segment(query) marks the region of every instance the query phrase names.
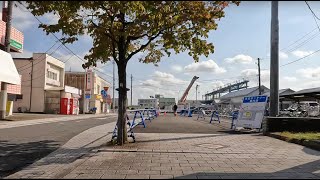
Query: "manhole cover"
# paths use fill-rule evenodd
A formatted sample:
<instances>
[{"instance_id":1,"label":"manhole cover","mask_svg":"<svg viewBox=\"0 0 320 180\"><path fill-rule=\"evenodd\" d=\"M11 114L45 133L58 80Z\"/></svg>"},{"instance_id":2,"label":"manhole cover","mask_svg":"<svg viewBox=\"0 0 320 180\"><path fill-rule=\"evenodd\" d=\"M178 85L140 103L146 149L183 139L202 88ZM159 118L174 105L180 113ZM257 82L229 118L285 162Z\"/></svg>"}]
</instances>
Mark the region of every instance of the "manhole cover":
<instances>
[{"instance_id":1,"label":"manhole cover","mask_svg":"<svg viewBox=\"0 0 320 180\"><path fill-rule=\"evenodd\" d=\"M216 149L225 148L226 146L218 144L214 144L207 143L203 144L199 144L195 146L211 149Z\"/></svg>"}]
</instances>

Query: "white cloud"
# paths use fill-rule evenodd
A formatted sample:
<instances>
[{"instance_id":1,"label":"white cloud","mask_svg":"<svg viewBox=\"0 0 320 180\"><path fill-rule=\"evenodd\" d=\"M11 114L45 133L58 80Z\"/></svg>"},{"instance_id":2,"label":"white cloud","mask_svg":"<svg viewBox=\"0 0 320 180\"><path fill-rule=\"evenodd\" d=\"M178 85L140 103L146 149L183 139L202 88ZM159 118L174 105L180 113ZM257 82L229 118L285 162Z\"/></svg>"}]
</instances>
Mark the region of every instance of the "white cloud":
<instances>
[{"instance_id":1,"label":"white cloud","mask_svg":"<svg viewBox=\"0 0 320 180\"><path fill-rule=\"evenodd\" d=\"M12 20L13 26L14 27L21 31L24 31L29 29L32 27L38 27L39 23L33 15L24 7L18 3L18 7L14 6L13 7L13 16ZM47 13L42 16L37 16L37 17L41 22L51 24L57 24L59 19L58 15L54 15L53 13ZM26 6L27 6L25 2L22 3ZM2 3L0 6L2 7ZM2 12L1 15L2 17Z\"/></svg>"},{"instance_id":2,"label":"white cloud","mask_svg":"<svg viewBox=\"0 0 320 180\"><path fill-rule=\"evenodd\" d=\"M258 70L256 69L246 69L241 71L241 76L243 76L243 78L247 79L251 82L256 84L257 82L258 84ZM270 83L270 71L268 70L262 70L261 73L261 84L266 86L268 87Z\"/></svg>"},{"instance_id":3,"label":"white cloud","mask_svg":"<svg viewBox=\"0 0 320 180\"><path fill-rule=\"evenodd\" d=\"M220 67L212 60L207 60L209 61L204 61L196 63L193 63L188 65L184 67L184 70L187 72L211 72L216 74L225 73L226 71L225 69Z\"/></svg>"},{"instance_id":4,"label":"white cloud","mask_svg":"<svg viewBox=\"0 0 320 180\"><path fill-rule=\"evenodd\" d=\"M297 57L300 58L307 56L315 52L313 51L306 51L296 50L298 51L293 51L292 54Z\"/></svg>"},{"instance_id":5,"label":"white cloud","mask_svg":"<svg viewBox=\"0 0 320 180\"><path fill-rule=\"evenodd\" d=\"M141 85L144 86L161 87L160 86L160 82L158 81L156 81L152 79L148 79L148 80L142 82Z\"/></svg>"},{"instance_id":6,"label":"white cloud","mask_svg":"<svg viewBox=\"0 0 320 180\"><path fill-rule=\"evenodd\" d=\"M23 31L35 26L37 27L39 23L38 22L34 17L32 17L33 15L29 12L27 10L23 11L17 7L14 6L13 11L13 16L12 21L13 27L17 28L18 30ZM20 5L21 8L25 8L23 7Z\"/></svg>"},{"instance_id":7,"label":"white cloud","mask_svg":"<svg viewBox=\"0 0 320 180\"><path fill-rule=\"evenodd\" d=\"M286 53L282 52L280 52L279 55L280 59L287 59L288 57L288 55Z\"/></svg>"},{"instance_id":8,"label":"white cloud","mask_svg":"<svg viewBox=\"0 0 320 180\"><path fill-rule=\"evenodd\" d=\"M227 61L225 62L232 63L237 63L248 64L252 62L253 60L253 58L252 57L247 55L240 54L238 55L237 55L232 58L228 58L224 59Z\"/></svg>"},{"instance_id":9,"label":"white cloud","mask_svg":"<svg viewBox=\"0 0 320 180\"><path fill-rule=\"evenodd\" d=\"M210 82L210 86L214 88L212 89L217 89L217 88L225 86L223 85L225 84L221 81L216 81L211 83Z\"/></svg>"},{"instance_id":10,"label":"white cloud","mask_svg":"<svg viewBox=\"0 0 320 180\"><path fill-rule=\"evenodd\" d=\"M155 71L154 75L153 76L156 81L160 81L162 85L163 84L174 84L179 85L186 84L187 82L183 80L176 78L172 74L158 71Z\"/></svg>"},{"instance_id":11,"label":"white cloud","mask_svg":"<svg viewBox=\"0 0 320 180\"><path fill-rule=\"evenodd\" d=\"M319 78L320 76L320 67L316 67L318 68L305 68L297 70L297 73L301 74L301 76L302 76L309 79Z\"/></svg>"},{"instance_id":12,"label":"white cloud","mask_svg":"<svg viewBox=\"0 0 320 180\"><path fill-rule=\"evenodd\" d=\"M173 65L172 67L171 65L171 70L175 73L179 73L183 71L183 68L181 66L177 65Z\"/></svg>"},{"instance_id":13,"label":"white cloud","mask_svg":"<svg viewBox=\"0 0 320 180\"><path fill-rule=\"evenodd\" d=\"M283 78L285 81L292 82L296 82L297 80L297 78L295 77L290 77L286 76Z\"/></svg>"}]
</instances>

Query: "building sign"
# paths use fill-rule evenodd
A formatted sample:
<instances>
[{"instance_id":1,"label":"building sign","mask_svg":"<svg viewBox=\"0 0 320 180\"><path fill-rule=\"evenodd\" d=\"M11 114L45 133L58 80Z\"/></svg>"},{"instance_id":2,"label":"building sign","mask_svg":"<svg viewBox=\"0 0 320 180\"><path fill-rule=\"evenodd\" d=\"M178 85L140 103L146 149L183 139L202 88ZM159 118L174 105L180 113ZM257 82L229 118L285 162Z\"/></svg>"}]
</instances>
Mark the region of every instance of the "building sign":
<instances>
[{"instance_id":1,"label":"building sign","mask_svg":"<svg viewBox=\"0 0 320 180\"><path fill-rule=\"evenodd\" d=\"M20 50L21 48L22 50L22 44L12 39L10 39L10 45L15 48Z\"/></svg>"},{"instance_id":2,"label":"building sign","mask_svg":"<svg viewBox=\"0 0 320 180\"><path fill-rule=\"evenodd\" d=\"M90 69L88 69L86 75L86 88L87 90L91 90L92 84L92 70Z\"/></svg>"},{"instance_id":3,"label":"building sign","mask_svg":"<svg viewBox=\"0 0 320 180\"><path fill-rule=\"evenodd\" d=\"M256 128L260 129L261 125L264 115L267 102L267 96L252 96L250 97L244 97L243 100L242 104L240 108L238 118L236 123L236 127L252 128Z\"/></svg>"},{"instance_id":4,"label":"building sign","mask_svg":"<svg viewBox=\"0 0 320 180\"><path fill-rule=\"evenodd\" d=\"M101 100L102 98L103 97L99 94L96 95L96 100Z\"/></svg>"}]
</instances>

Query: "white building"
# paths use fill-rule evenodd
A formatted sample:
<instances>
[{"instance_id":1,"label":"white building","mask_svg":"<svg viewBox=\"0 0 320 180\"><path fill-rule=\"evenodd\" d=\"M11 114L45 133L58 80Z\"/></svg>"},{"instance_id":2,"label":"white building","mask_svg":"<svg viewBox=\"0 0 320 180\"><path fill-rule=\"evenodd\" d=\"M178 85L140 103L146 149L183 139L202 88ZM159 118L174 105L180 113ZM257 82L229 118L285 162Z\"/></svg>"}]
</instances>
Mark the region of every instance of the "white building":
<instances>
[{"instance_id":1,"label":"white building","mask_svg":"<svg viewBox=\"0 0 320 180\"><path fill-rule=\"evenodd\" d=\"M234 91L224 95L219 98L221 99L217 100L217 102L222 107L227 106L230 108L238 108L241 106L243 99L243 97L248 96L255 96L259 95L259 87L250 87L252 88L243 89L238 91ZM262 85L261 87L262 93L263 94L270 91L269 90L267 87L266 87Z\"/></svg>"},{"instance_id":2,"label":"white building","mask_svg":"<svg viewBox=\"0 0 320 180\"><path fill-rule=\"evenodd\" d=\"M140 107L144 109L145 108L153 108L157 109L159 105L159 100L156 98L151 98L147 99L138 99L138 105L140 105Z\"/></svg>"},{"instance_id":3,"label":"white building","mask_svg":"<svg viewBox=\"0 0 320 180\"><path fill-rule=\"evenodd\" d=\"M31 112L54 113L58 113L60 109L60 102L61 96L60 91L64 91L64 74L65 64L61 61L45 53L33 53L33 56L30 58L13 58L16 67L18 71L18 73L22 75L21 84L21 96L18 96L14 103L13 112L24 112L26 111Z\"/></svg>"},{"instance_id":4,"label":"white building","mask_svg":"<svg viewBox=\"0 0 320 180\"><path fill-rule=\"evenodd\" d=\"M119 103L119 98L114 98L114 103L115 109L118 109ZM128 107L128 98L126 102L126 107ZM113 102L113 99L112 100Z\"/></svg>"}]
</instances>

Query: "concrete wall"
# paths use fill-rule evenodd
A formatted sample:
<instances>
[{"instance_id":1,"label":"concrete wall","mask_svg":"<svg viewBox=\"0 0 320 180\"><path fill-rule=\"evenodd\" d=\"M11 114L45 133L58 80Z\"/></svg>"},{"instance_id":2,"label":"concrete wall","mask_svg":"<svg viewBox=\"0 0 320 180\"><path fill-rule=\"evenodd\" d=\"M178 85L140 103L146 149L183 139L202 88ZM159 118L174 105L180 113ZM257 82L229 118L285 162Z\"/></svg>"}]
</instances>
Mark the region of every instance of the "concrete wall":
<instances>
[{"instance_id":1,"label":"concrete wall","mask_svg":"<svg viewBox=\"0 0 320 180\"><path fill-rule=\"evenodd\" d=\"M52 114L60 113L60 101L61 97L60 95L60 91L45 91L45 111L43 112L47 113Z\"/></svg>"},{"instance_id":2,"label":"concrete wall","mask_svg":"<svg viewBox=\"0 0 320 180\"><path fill-rule=\"evenodd\" d=\"M266 124L267 132L281 132L285 131L296 132L319 132L320 130L320 123L319 118L313 118L307 117L309 118L300 117L302 118L297 117L291 118L293 117L266 117Z\"/></svg>"},{"instance_id":3,"label":"concrete wall","mask_svg":"<svg viewBox=\"0 0 320 180\"><path fill-rule=\"evenodd\" d=\"M47 55L46 60L47 61L44 74L45 73L46 74L45 83L45 89L49 89L53 87L60 87L62 91L63 87L64 88L65 70L65 64L61 61L53 57ZM47 77L47 72L50 71L56 73L57 73L58 77L57 80L54 80ZM35 53L34 55L34 59L38 58L38 56L42 56L44 54L40 53Z\"/></svg>"},{"instance_id":4,"label":"concrete wall","mask_svg":"<svg viewBox=\"0 0 320 180\"><path fill-rule=\"evenodd\" d=\"M20 74L22 75L21 86L21 95L23 96L22 99L19 99L13 103L13 112L18 112L18 108L21 107L23 112L29 110L30 95L31 87L31 61L25 60L14 60L14 63L19 73Z\"/></svg>"}]
</instances>

